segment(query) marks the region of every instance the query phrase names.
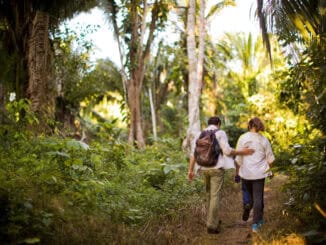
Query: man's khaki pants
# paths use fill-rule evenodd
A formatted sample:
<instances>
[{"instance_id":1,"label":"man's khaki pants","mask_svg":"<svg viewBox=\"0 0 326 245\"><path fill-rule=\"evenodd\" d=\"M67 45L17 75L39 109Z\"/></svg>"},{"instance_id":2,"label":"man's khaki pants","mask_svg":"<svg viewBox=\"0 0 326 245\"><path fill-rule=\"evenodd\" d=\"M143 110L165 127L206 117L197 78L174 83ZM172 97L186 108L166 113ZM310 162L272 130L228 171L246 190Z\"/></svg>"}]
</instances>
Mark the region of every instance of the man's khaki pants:
<instances>
[{"instance_id":1,"label":"man's khaki pants","mask_svg":"<svg viewBox=\"0 0 326 245\"><path fill-rule=\"evenodd\" d=\"M202 170L202 175L203 175L206 187L207 209L207 228L212 229L219 229L219 221L218 214L221 196L221 192L224 180L224 176L225 170L223 169L210 169L208 170Z\"/></svg>"}]
</instances>

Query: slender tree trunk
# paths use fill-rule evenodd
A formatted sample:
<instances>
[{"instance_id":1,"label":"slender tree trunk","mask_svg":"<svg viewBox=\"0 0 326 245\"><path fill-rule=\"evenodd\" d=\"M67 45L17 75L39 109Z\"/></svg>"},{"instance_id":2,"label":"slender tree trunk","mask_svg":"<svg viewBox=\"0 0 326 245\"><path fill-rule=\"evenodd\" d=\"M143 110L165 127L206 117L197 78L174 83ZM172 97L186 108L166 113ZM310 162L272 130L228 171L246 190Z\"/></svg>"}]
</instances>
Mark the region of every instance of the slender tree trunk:
<instances>
[{"instance_id":1,"label":"slender tree trunk","mask_svg":"<svg viewBox=\"0 0 326 245\"><path fill-rule=\"evenodd\" d=\"M120 73L122 77L122 81L124 96L124 98L127 104L127 85L128 81L125 68L124 65L124 54L122 48L122 43L121 43L119 27L117 22L118 20L117 13L118 15L118 9L114 1L107 1L109 11L111 15L113 27L114 34L117 41L118 48L119 54L119 59L121 67Z\"/></svg>"},{"instance_id":2,"label":"slender tree trunk","mask_svg":"<svg viewBox=\"0 0 326 245\"><path fill-rule=\"evenodd\" d=\"M51 53L50 42L48 34L49 22L49 14L39 11L37 11L34 18L32 25L31 36L28 43L28 72L29 76L28 85L28 89L27 91L32 104L32 110L43 115L48 117L53 118L54 114L54 110L55 100L54 92L55 90L51 83L50 77L51 73Z\"/></svg>"},{"instance_id":3,"label":"slender tree trunk","mask_svg":"<svg viewBox=\"0 0 326 245\"><path fill-rule=\"evenodd\" d=\"M203 66L204 50L204 35L200 35L200 52L197 58L196 45L195 33L196 27L196 0L189 0L188 16L187 23L187 51L189 67L189 76L188 99L188 105L189 127L187 133L186 139L183 143L183 149L189 153L192 152L192 143L195 138L200 131L200 102ZM204 16L200 16L199 24L204 18ZM205 6L200 5L201 8ZM203 28L202 24L200 27ZM204 11L204 9L200 12Z\"/></svg>"},{"instance_id":4,"label":"slender tree trunk","mask_svg":"<svg viewBox=\"0 0 326 245\"><path fill-rule=\"evenodd\" d=\"M118 48L119 54L119 58L121 67L121 71L120 73L122 77L122 82L124 94L124 98L127 103L127 87L128 81L125 68L124 65L124 60L123 58L124 56L121 45L119 31L117 26L116 24L114 25L115 35L117 39Z\"/></svg>"},{"instance_id":5,"label":"slender tree trunk","mask_svg":"<svg viewBox=\"0 0 326 245\"><path fill-rule=\"evenodd\" d=\"M198 27L199 31L199 42L198 55L197 74L197 82L198 86L197 87L198 91L197 92L200 98L203 81L203 76L204 60L205 44L206 28L205 13L206 5L206 1L204 0L200 0L200 4L199 23ZM199 105L198 103L198 107L199 109Z\"/></svg>"},{"instance_id":6,"label":"slender tree trunk","mask_svg":"<svg viewBox=\"0 0 326 245\"><path fill-rule=\"evenodd\" d=\"M129 133L128 140L129 144L133 144L135 139L135 128L136 128L135 124L135 120L136 110L134 101L133 101L136 96L135 87L135 86L130 84L130 80L129 82L128 89L128 102L130 122L129 129Z\"/></svg>"},{"instance_id":7,"label":"slender tree trunk","mask_svg":"<svg viewBox=\"0 0 326 245\"><path fill-rule=\"evenodd\" d=\"M153 97L152 89L150 86L148 91L149 93L149 97L151 112L152 123L153 135L154 141L157 141L157 129L156 131L157 127L156 118L155 105Z\"/></svg>"}]
</instances>

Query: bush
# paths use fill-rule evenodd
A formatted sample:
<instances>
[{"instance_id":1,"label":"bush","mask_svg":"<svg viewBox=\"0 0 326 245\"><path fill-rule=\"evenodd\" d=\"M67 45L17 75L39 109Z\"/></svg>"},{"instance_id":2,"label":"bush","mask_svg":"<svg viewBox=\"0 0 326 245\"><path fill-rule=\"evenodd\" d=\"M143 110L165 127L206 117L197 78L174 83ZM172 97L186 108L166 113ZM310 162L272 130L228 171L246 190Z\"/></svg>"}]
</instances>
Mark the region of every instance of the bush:
<instances>
[{"instance_id":1,"label":"bush","mask_svg":"<svg viewBox=\"0 0 326 245\"><path fill-rule=\"evenodd\" d=\"M318 206L325 210L326 206L326 198L323 191L326 189L326 181L324 180L326 175L325 156L324 148L326 141L326 137L321 137L314 140L307 140L305 144L297 144L292 146L292 156L288 162L287 172L290 176L291 180L284 188L290 193L290 199L288 203L291 211L306 225L309 225L305 228L313 228L318 229L325 226L325 219L318 210Z\"/></svg>"},{"instance_id":2,"label":"bush","mask_svg":"<svg viewBox=\"0 0 326 245\"><path fill-rule=\"evenodd\" d=\"M187 163L184 155L180 150L180 146L178 140L165 139L153 145L141 150L132 148L124 144L113 141L102 142L92 141L89 146L82 142L72 139L53 136L42 136L36 137L27 132L18 132L15 127L6 126L5 130L1 127L0 158L0 204L4 213L0 222L2 239L8 239L12 242L22 242L29 243L51 241L61 235L62 229L60 225L72 222L78 227L78 222L85 222L85 216L91 216L115 224L139 225L154 217L162 215L179 207L197 192L196 185L189 185L186 178Z\"/></svg>"}]
</instances>

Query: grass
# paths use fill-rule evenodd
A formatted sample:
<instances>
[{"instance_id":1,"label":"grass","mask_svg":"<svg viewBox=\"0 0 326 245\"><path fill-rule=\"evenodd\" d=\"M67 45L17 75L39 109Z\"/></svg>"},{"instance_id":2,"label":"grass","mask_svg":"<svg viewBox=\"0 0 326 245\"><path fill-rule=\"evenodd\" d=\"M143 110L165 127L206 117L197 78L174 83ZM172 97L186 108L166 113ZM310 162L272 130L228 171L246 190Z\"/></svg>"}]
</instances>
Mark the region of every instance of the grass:
<instances>
[{"instance_id":1,"label":"grass","mask_svg":"<svg viewBox=\"0 0 326 245\"><path fill-rule=\"evenodd\" d=\"M242 203L240 185L233 182L233 171L228 171L226 175L222 196L220 217L222 221L222 232L217 235L207 235L205 226L206 220L206 212L204 196L204 187L201 179L196 180L197 183L189 183L189 185L197 185L202 187L202 191L199 195L195 193L189 200L177 209L172 209L167 212L155 217L150 218L144 223L140 225L128 225L112 220L108 217L85 213L81 210L75 209L73 214L69 213L69 220L64 219L69 209L65 206L63 201L58 198L53 197L48 204L52 207L52 212L56 217L56 222L51 225L51 233L46 241L47 244L167 244L262 244L270 244L274 245L293 244L306 244L304 238L297 232L301 224L296 218L291 216L288 213L284 204L288 198L286 193L280 191L280 187L287 181L287 177L283 175L277 175L270 181L266 181L265 198L265 224L258 235L254 235L250 233L251 222L242 222ZM184 170L184 175L186 179L186 170Z\"/></svg>"},{"instance_id":2,"label":"grass","mask_svg":"<svg viewBox=\"0 0 326 245\"><path fill-rule=\"evenodd\" d=\"M221 206L222 232L217 235L206 235L205 222L206 212L204 199L204 195L199 199L189 203L181 209L169 214L167 214L159 219L150 221L140 229L138 240L142 241L146 244L241 244L271 244L275 245L282 244L306 244L304 238L297 232L300 225L299 221L287 214L284 204L287 200L287 194L280 191L280 187L287 181L287 177L282 175L275 176L273 180L267 181L265 195L265 219L266 223L261 230L258 236L251 234L250 229L251 225L250 220L244 223L241 219L242 215L241 193L239 185L232 182L233 176L232 170L226 175Z\"/></svg>"}]
</instances>

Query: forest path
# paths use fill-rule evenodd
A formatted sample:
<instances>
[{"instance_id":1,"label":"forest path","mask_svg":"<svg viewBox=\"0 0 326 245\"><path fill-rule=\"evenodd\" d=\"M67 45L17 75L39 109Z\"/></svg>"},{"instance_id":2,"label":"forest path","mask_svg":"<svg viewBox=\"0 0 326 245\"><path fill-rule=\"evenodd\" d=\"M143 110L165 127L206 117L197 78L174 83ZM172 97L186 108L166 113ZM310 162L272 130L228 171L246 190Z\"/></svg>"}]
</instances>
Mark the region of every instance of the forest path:
<instances>
[{"instance_id":1,"label":"forest path","mask_svg":"<svg viewBox=\"0 0 326 245\"><path fill-rule=\"evenodd\" d=\"M220 234L216 235L210 235L206 234L199 239L197 244L223 244L227 245L240 244L267 244L267 238L258 233L254 235L251 231L253 212L251 211L248 221L242 221L242 195L239 184L231 193L227 193L227 190L224 191L224 197L222 201L221 208L222 229ZM264 216L265 224L262 229L266 229L269 223L273 223L273 219L280 215L282 213L281 206L283 205L284 193L280 192L280 188L286 181L286 177L282 175L277 175L272 180L266 179L264 195L264 201L265 205Z\"/></svg>"},{"instance_id":2,"label":"forest path","mask_svg":"<svg viewBox=\"0 0 326 245\"><path fill-rule=\"evenodd\" d=\"M145 240L155 242L154 244L179 244L208 245L230 245L253 244L271 244L275 245L286 244L294 244L298 245L305 244L303 240L301 241L295 235L295 241L291 242L287 236L279 243L280 234L288 229L295 222L285 215L284 204L287 199L286 194L279 189L287 181L287 177L283 175L276 175L272 180L266 180L265 186L264 203L265 201L264 217L265 223L258 234L251 233L252 215L252 211L247 222L242 221L242 194L240 188L240 184L230 183L225 183L225 187L223 191L223 197L221 202L220 215L222 222L222 228L220 234L207 234L206 229L206 212L204 199L199 206L190 205L182 210L178 214L174 214L170 219L158 222L157 224L150 224L151 228L147 228L150 234L155 234L155 237L146 237Z\"/></svg>"}]
</instances>

